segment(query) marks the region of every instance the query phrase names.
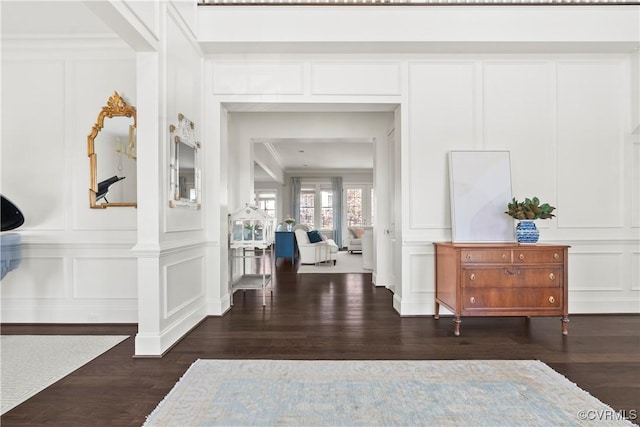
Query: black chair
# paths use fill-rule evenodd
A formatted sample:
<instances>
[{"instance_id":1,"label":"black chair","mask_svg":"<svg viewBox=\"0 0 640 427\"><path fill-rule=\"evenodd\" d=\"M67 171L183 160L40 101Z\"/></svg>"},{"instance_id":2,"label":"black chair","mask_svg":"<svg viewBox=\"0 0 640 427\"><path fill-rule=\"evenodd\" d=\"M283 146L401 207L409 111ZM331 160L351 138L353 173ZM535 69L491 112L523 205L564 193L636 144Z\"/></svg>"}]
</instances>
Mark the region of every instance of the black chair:
<instances>
[{"instance_id":1,"label":"black chair","mask_svg":"<svg viewBox=\"0 0 640 427\"><path fill-rule=\"evenodd\" d=\"M15 229L19 227L24 223L25 219L22 213L19 208L6 198L0 194L1 200L0 210L1 222L1 231L7 231Z\"/></svg>"},{"instance_id":2,"label":"black chair","mask_svg":"<svg viewBox=\"0 0 640 427\"><path fill-rule=\"evenodd\" d=\"M115 183L126 178L127 177L119 177L115 175L111 177L98 183L96 197L96 202L101 199L104 198L107 203L109 202L106 198L110 186Z\"/></svg>"}]
</instances>

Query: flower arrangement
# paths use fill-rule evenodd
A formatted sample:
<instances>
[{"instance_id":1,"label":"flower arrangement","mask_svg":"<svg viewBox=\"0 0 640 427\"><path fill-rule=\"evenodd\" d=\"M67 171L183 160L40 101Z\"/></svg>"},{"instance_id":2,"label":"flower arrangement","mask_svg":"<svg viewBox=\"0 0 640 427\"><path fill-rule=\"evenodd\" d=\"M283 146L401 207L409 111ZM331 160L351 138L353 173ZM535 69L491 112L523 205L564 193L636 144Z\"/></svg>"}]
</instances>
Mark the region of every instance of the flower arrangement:
<instances>
[{"instance_id":1,"label":"flower arrangement","mask_svg":"<svg viewBox=\"0 0 640 427\"><path fill-rule=\"evenodd\" d=\"M290 225L294 224L295 223L295 219L290 217L289 218L285 218L284 221L286 223Z\"/></svg>"},{"instance_id":2,"label":"flower arrangement","mask_svg":"<svg viewBox=\"0 0 640 427\"><path fill-rule=\"evenodd\" d=\"M555 216L552 212L555 210L555 207L549 205L548 203L540 204L540 201L536 196L531 199L527 198L520 202L515 197L507 206L508 209L505 213L509 215L515 219L522 220L549 219Z\"/></svg>"}]
</instances>

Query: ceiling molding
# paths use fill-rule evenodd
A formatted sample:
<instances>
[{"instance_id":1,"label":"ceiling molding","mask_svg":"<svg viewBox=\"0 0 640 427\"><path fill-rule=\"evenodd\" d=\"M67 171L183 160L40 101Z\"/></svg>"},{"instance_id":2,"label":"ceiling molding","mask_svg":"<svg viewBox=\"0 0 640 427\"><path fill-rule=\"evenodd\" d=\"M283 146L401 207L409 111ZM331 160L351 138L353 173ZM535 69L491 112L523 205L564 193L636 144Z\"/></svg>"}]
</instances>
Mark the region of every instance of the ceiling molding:
<instances>
[{"instance_id":1,"label":"ceiling molding","mask_svg":"<svg viewBox=\"0 0 640 427\"><path fill-rule=\"evenodd\" d=\"M279 167L283 170L285 169L281 158L277 151L271 142L263 142L263 143L265 147L273 157Z\"/></svg>"}]
</instances>

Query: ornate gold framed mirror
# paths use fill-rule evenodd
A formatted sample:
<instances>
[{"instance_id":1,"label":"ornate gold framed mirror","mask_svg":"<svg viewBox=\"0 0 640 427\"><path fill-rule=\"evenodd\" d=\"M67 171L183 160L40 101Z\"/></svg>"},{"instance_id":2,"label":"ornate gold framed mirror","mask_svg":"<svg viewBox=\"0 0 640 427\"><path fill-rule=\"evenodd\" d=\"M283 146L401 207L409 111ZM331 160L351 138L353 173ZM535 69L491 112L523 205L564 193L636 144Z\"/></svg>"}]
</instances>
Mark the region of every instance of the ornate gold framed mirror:
<instances>
[{"instance_id":1,"label":"ornate gold framed mirror","mask_svg":"<svg viewBox=\"0 0 640 427\"><path fill-rule=\"evenodd\" d=\"M89 195L91 208L102 209L108 207L137 207L137 199L136 132L137 124L136 109L125 101L118 93L114 92L100 112L88 138L88 155L90 162L90 186Z\"/></svg>"}]
</instances>

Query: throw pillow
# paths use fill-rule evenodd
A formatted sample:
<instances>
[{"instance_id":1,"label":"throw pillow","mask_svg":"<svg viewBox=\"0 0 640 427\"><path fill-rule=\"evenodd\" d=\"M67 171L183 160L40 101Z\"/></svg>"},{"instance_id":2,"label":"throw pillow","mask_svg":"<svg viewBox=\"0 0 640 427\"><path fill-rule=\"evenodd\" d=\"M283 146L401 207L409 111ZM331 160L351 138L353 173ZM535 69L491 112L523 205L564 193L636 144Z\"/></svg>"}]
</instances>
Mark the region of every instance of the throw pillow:
<instances>
[{"instance_id":1,"label":"throw pillow","mask_svg":"<svg viewBox=\"0 0 640 427\"><path fill-rule=\"evenodd\" d=\"M364 229L359 227L354 229L356 234L356 236L357 238L361 238L364 233Z\"/></svg>"},{"instance_id":2,"label":"throw pillow","mask_svg":"<svg viewBox=\"0 0 640 427\"><path fill-rule=\"evenodd\" d=\"M309 240L310 243L317 243L322 241L322 238L318 230L312 230L308 232L307 233Z\"/></svg>"}]
</instances>

